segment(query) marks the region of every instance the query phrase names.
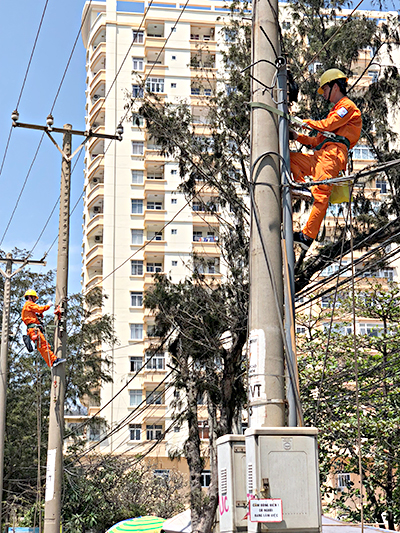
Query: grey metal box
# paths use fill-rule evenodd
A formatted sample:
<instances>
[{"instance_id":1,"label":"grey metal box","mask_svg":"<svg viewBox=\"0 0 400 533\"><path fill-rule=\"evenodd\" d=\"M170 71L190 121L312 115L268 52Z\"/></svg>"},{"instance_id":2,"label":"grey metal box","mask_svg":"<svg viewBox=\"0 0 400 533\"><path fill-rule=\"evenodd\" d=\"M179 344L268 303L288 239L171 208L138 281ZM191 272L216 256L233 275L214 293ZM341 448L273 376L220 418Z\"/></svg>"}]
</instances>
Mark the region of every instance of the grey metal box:
<instances>
[{"instance_id":1,"label":"grey metal box","mask_svg":"<svg viewBox=\"0 0 400 533\"><path fill-rule=\"evenodd\" d=\"M242 531L247 531L247 508L246 481L246 462L245 439L244 435L225 435L217 439L218 474L219 486L219 501L218 516L220 528L220 533L236 533Z\"/></svg>"},{"instance_id":2,"label":"grey metal box","mask_svg":"<svg viewBox=\"0 0 400 533\"><path fill-rule=\"evenodd\" d=\"M280 428L250 428L245 431L247 478L247 492L249 498L276 498L282 500L283 516L282 522L264 524L248 520L248 533L255 533L264 531L283 532L299 532L316 533L321 531L321 508L319 482L317 436L317 428L278 427Z\"/></svg>"}]
</instances>

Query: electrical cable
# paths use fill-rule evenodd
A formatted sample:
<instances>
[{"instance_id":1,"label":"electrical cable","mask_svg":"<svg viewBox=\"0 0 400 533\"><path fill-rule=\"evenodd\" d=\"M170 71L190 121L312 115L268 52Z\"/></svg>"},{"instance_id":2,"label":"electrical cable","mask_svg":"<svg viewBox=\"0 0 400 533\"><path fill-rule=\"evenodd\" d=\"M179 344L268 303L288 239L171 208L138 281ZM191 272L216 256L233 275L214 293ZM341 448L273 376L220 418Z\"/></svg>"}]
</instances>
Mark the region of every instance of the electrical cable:
<instances>
[{"instance_id":1,"label":"electrical cable","mask_svg":"<svg viewBox=\"0 0 400 533\"><path fill-rule=\"evenodd\" d=\"M49 0L46 0L44 8L41 17L39 25L31 52L20 92L15 109L15 110L19 110L18 109L20 102L24 89L30 68L31 64L38 40L44 18L47 8ZM10 126L10 129L6 145L5 150L0 168L0 176L1 176L3 168L7 154L12 133L13 129L13 126Z\"/></svg>"}]
</instances>

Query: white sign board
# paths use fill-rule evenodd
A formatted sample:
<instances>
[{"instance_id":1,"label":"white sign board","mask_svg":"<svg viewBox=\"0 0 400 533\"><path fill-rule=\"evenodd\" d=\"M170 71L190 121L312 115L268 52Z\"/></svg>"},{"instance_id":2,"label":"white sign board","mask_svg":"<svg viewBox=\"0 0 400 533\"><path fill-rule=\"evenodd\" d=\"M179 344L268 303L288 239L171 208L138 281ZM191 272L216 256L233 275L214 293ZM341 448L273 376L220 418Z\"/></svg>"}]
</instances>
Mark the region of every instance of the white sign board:
<instances>
[{"instance_id":1,"label":"white sign board","mask_svg":"<svg viewBox=\"0 0 400 533\"><path fill-rule=\"evenodd\" d=\"M279 522L283 521L282 499L253 499L249 501L250 521L253 522Z\"/></svg>"}]
</instances>

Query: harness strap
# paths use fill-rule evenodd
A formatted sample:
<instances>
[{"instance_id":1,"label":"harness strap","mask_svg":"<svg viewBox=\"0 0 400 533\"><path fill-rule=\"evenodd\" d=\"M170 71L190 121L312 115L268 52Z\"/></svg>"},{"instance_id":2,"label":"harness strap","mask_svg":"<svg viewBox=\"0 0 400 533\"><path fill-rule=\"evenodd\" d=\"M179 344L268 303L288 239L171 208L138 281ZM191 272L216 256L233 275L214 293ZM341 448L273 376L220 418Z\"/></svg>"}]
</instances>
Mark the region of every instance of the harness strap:
<instances>
[{"instance_id":1,"label":"harness strap","mask_svg":"<svg viewBox=\"0 0 400 533\"><path fill-rule=\"evenodd\" d=\"M264 109L284 118L290 121L295 124L305 126L304 122L300 119L296 117L293 117L286 113L267 104L260 102L250 102L249 104L251 108L259 108ZM335 142L344 144L349 151L350 149L350 141L346 137L338 135L332 132L328 132L316 130L310 126L306 125L311 129L320 133L327 138L319 144L314 150L319 150L322 146L328 142Z\"/></svg>"}]
</instances>

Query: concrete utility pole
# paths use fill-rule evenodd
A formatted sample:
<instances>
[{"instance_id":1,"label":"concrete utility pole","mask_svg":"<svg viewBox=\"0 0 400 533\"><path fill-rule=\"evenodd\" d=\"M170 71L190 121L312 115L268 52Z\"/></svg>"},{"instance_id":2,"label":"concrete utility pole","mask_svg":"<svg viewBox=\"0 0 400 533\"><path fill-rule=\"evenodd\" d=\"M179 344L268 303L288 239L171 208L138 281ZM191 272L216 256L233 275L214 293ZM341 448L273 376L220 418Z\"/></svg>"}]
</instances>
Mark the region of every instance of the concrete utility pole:
<instances>
[{"instance_id":1,"label":"concrete utility pole","mask_svg":"<svg viewBox=\"0 0 400 533\"><path fill-rule=\"evenodd\" d=\"M11 297L11 281L12 277L22 270L27 264L46 265L44 261L25 260L13 259L9 252L5 259L0 257L0 263L6 262L6 269L5 273L0 267L0 273L5 279L4 284L3 307L1 343L0 362L0 531L2 531L2 500L3 488L4 466L5 432L6 420L6 397L8 381L8 362L9 340L9 325ZM23 265L12 273L12 263Z\"/></svg>"},{"instance_id":2,"label":"concrete utility pole","mask_svg":"<svg viewBox=\"0 0 400 533\"><path fill-rule=\"evenodd\" d=\"M249 375L249 383L250 427L275 427L284 426L285 401L283 350L283 341L280 326L283 314L282 297L283 293L281 239L281 193L280 162L276 155L279 151L278 142L278 116L255 106L252 110L251 130L252 180L254 195L250 244L250 326L249 349L250 354ZM253 3L252 84L252 101L276 107L270 91L266 87L272 86L276 71L275 63L279 49L278 38L278 0L257 0Z\"/></svg>"},{"instance_id":3,"label":"concrete utility pole","mask_svg":"<svg viewBox=\"0 0 400 533\"><path fill-rule=\"evenodd\" d=\"M61 494L63 470L63 449L64 409L65 383L65 364L52 368L52 377L50 401L48 445L46 479L45 504L44 533L59 533L61 521ZM57 269L55 306L59 305L62 311L60 320L55 330L54 345L54 352L57 358L66 358L66 345L67 337L65 324L67 309L68 281L69 235L69 222L71 161L69 157L71 153L71 125L66 124L63 129L68 131L63 134L63 153L61 177L59 231Z\"/></svg>"},{"instance_id":4,"label":"concrete utility pole","mask_svg":"<svg viewBox=\"0 0 400 533\"><path fill-rule=\"evenodd\" d=\"M120 123L116 129L118 135L113 135L73 130L71 125L67 124L62 128L53 128L53 118L50 114L47 118L47 126L18 123L19 115L16 110L12 114L13 126L44 131L60 152L62 156L59 232L55 307L60 306L62 313L55 332L54 345L54 353L59 358L66 358L67 337L66 326L68 286L69 220L70 193L71 161L73 157L88 140L93 137L115 140L122 140L123 127ZM52 378L50 402L48 447L46 478L44 533L60 533L61 521L61 499L63 468L63 439L64 417L65 375L65 365L61 364L52 369ZM71 154L71 139L73 134L84 136L85 140L75 152ZM52 136L52 132L63 133L63 145L61 149Z\"/></svg>"}]
</instances>

